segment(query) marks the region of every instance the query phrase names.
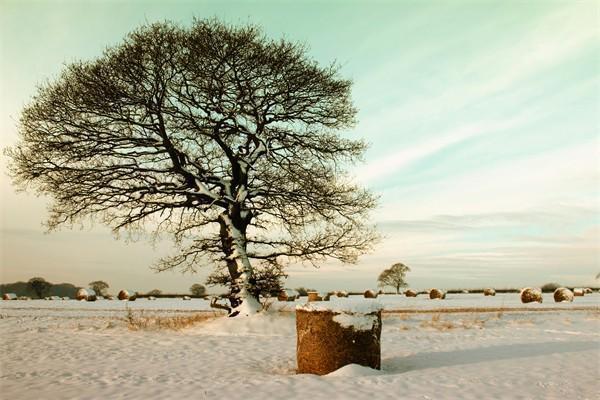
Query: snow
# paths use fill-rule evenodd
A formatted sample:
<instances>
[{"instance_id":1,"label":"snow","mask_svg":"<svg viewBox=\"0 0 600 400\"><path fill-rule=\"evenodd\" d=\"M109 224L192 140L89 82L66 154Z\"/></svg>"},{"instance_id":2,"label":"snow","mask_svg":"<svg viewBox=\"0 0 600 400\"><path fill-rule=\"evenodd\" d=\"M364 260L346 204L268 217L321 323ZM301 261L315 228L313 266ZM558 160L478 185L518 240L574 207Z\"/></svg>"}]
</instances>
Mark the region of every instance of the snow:
<instances>
[{"instance_id":1,"label":"snow","mask_svg":"<svg viewBox=\"0 0 600 400\"><path fill-rule=\"evenodd\" d=\"M481 294L448 295L446 300L433 302L423 297L408 299L403 296L380 296L377 300L387 310L396 309L404 312L384 313L381 342L382 370L378 371L355 365L346 366L326 376L295 374L296 335L293 308L278 312L287 303L275 301L269 312L246 318L228 318L222 315L182 330L128 330L125 323L126 305L137 315L184 316L202 312L212 315L207 300L162 299L127 302L101 300L96 302L60 301L0 301L0 386L3 399L21 399L58 398L62 399L97 398L165 399L174 397L212 399L261 399L278 397L319 400L366 398L389 399L405 398L410 399L528 399L597 398L600 378L600 295L596 293L576 298L573 303L554 303L550 293L543 304L521 304L518 293L485 297ZM520 311L438 312L440 307L456 311L506 308ZM357 297L330 302L368 302Z\"/></svg>"},{"instance_id":2,"label":"snow","mask_svg":"<svg viewBox=\"0 0 600 400\"><path fill-rule=\"evenodd\" d=\"M333 321L337 323L344 328L348 328L352 327L356 331L363 331L372 330L374 325L378 324L378 320L377 315L351 314L344 313L338 314L333 317Z\"/></svg>"},{"instance_id":3,"label":"snow","mask_svg":"<svg viewBox=\"0 0 600 400\"><path fill-rule=\"evenodd\" d=\"M329 377L358 377L367 376L380 375L383 373L378 370L356 364L350 364L336 370L326 375Z\"/></svg>"},{"instance_id":4,"label":"snow","mask_svg":"<svg viewBox=\"0 0 600 400\"><path fill-rule=\"evenodd\" d=\"M312 312L313 311L330 311L336 313L349 313L364 314L376 312L383 309L383 305L379 302L373 299L364 299L358 296L355 298L339 298L339 300L335 300L315 302L308 302L304 304L300 304L296 306L296 309Z\"/></svg>"}]
</instances>

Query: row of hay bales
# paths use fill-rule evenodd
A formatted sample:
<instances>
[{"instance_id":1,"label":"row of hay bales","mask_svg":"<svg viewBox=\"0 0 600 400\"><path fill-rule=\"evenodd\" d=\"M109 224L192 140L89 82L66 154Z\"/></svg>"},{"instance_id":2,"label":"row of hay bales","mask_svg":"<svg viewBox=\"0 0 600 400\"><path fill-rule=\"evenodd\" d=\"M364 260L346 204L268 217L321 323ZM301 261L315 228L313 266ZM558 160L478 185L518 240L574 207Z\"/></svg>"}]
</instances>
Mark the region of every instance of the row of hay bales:
<instances>
[{"instance_id":1,"label":"row of hay bales","mask_svg":"<svg viewBox=\"0 0 600 400\"><path fill-rule=\"evenodd\" d=\"M556 288L553 294L555 302L572 302L574 297L579 296L584 296L585 294L593 292L591 288L579 288L572 291L566 287ZM542 290L539 288L534 288L528 287L521 290L520 294L521 302L526 303L536 302L541 303L543 302ZM429 299L446 299L446 292L435 288L429 290ZM404 293L406 297L416 297L418 293L412 289L408 289ZM495 296L496 294L495 290L491 288L484 289L484 296Z\"/></svg>"},{"instance_id":2,"label":"row of hay bales","mask_svg":"<svg viewBox=\"0 0 600 400\"><path fill-rule=\"evenodd\" d=\"M100 299L113 300L115 299L112 295L102 296L97 295L93 289L89 288L82 288L77 291L75 298L80 301L95 301ZM132 290L120 290L117 296L117 299L121 300L136 301L138 293Z\"/></svg>"}]
</instances>

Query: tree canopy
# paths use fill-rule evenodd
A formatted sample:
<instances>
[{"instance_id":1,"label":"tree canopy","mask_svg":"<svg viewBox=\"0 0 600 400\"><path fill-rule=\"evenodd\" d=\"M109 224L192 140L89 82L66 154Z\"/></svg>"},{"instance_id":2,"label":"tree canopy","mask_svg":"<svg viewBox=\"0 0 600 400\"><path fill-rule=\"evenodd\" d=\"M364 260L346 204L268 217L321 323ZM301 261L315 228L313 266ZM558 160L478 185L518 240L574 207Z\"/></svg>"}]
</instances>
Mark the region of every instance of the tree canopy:
<instances>
[{"instance_id":1,"label":"tree canopy","mask_svg":"<svg viewBox=\"0 0 600 400\"><path fill-rule=\"evenodd\" d=\"M206 295L206 289L204 285L198 283L194 283L190 288L190 293L195 296L202 296Z\"/></svg>"},{"instance_id":2,"label":"tree canopy","mask_svg":"<svg viewBox=\"0 0 600 400\"><path fill-rule=\"evenodd\" d=\"M401 287L407 286L405 279L406 273L411 271L409 267L401 263L396 263L389 268L385 270L380 274L378 278L379 287L390 286L396 288L396 293L399 293Z\"/></svg>"},{"instance_id":3,"label":"tree canopy","mask_svg":"<svg viewBox=\"0 0 600 400\"><path fill-rule=\"evenodd\" d=\"M352 182L344 171L360 159L366 147L365 142L342 137L339 132L354 127L356 111L350 99L351 81L341 78L337 64L321 66L309 57L306 47L289 41L268 39L256 26L230 26L215 20L196 20L189 29L166 22L142 26L95 60L69 63L58 78L41 86L30 104L23 110L19 126L20 142L6 152L12 160L10 167L15 182L23 189L30 187L51 197L49 229L94 217L118 232L133 234L148 228L155 236L171 234L178 248L174 255L160 260L155 267L160 271L175 268L193 272L209 258L226 266L231 282L231 305L234 310L245 301L248 313L256 309L253 262L285 263L295 261L321 262L328 257L351 263L369 249L378 236L368 224L368 213L376 204L374 196Z\"/></svg>"},{"instance_id":4,"label":"tree canopy","mask_svg":"<svg viewBox=\"0 0 600 400\"><path fill-rule=\"evenodd\" d=\"M42 298L45 293L52 287L52 284L44 279L45 278L37 277L33 277L35 278L31 278L28 282L28 286L33 290L38 298Z\"/></svg>"},{"instance_id":5,"label":"tree canopy","mask_svg":"<svg viewBox=\"0 0 600 400\"><path fill-rule=\"evenodd\" d=\"M97 295L102 296L106 295L106 291L109 287L108 283L104 281L99 280L97 281L93 281L88 284L90 288L94 290Z\"/></svg>"}]
</instances>

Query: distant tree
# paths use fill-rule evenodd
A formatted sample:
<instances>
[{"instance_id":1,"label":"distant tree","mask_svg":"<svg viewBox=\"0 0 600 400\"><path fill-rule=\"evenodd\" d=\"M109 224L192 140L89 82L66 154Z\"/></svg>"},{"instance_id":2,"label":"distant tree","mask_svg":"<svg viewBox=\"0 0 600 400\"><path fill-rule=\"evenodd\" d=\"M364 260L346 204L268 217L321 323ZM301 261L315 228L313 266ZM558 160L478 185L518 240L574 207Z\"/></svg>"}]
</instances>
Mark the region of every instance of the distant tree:
<instances>
[{"instance_id":1,"label":"distant tree","mask_svg":"<svg viewBox=\"0 0 600 400\"><path fill-rule=\"evenodd\" d=\"M35 278L31 278L28 282L28 287L35 292L38 298L42 298L45 293L46 292L52 287L51 283L46 281L44 278L38 277L33 277Z\"/></svg>"},{"instance_id":2,"label":"distant tree","mask_svg":"<svg viewBox=\"0 0 600 400\"><path fill-rule=\"evenodd\" d=\"M93 281L88 284L90 288L94 290L95 291L97 295L101 295L102 296L106 295L106 291L109 287L108 283L107 282L98 280L99 281Z\"/></svg>"},{"instance_id":3,"label":"distant tree","mask_svg":"<svg viewBox=\"0 0 600 400\"><path fill-rule=\"evenodd\" d=\"M542 286L541 288L542 292L554 292L557 288L562 287L562 285L558 283L547 283L543 285Z\"/></svg>"},{"instance_id":4,"label":"distant tree","mask_svg":"<svg viewBox=\"0 0 600 400\"><path fill-rule=\"evenodd\" d=\"M154 289L146 293L147 295L152 296L157 296L162 294L162 290L158 289Z\"/></svg>"},{"instance_id":5,"label":"distant tree","mask_svg":"<svg viewBox=\"0 0 600 400\"><path fill-rule=\"evenodd\" d=\"M396 263L389 268L385 270L379 275L378 280L378 286L381 287L390 286L395 288L397 293L399 293L401 287L407 286L405 279L406 273L410 271L409 267L401 263Z\"/></svg>"},{"instance_id":6,"label":"distant tree","mask_svg":"<svg viewBox=\"0 0 600 400\"><path fill-rule=\"evenodd\" d=\"M206 295L206 287L203 285L198 283L191 285L190 290L191 294L195 296L202 296Z\"/></svg>"},{"instance_id":7,"label":"distant tree","mask_svg":"<svg viewBox=\"0 0 600 400\"><path fill-rule=\"evenodd\" d=\"M376 206L376 197L347 177L346 168L361 160L367 142L342 136L341 132L355 126L357 111L351 102L351 81L340 76L340 67L335 64L320 66L302 44L267 38L257 26L231 26L215 20L196 20L188 28L167 22L144 25L93 61L69 63L57 79L42 85L20 115L19 142L8 150L11 174L17 187L34 189L51 197L49 228L67 225L92 217L110 226L115 231L137 232L146 226L157 234L171 234L178 248L174 256L162 259L155 268L160 271L176 268L193 272L208 257L227 268L232 312L246 301L245 310L260 310L255 284L261 281L252 263L273 260L320 262L330 258L354 264L358 256L370 250L378 236L369 224L368 213Z\"/></svg>"}]
</instances>

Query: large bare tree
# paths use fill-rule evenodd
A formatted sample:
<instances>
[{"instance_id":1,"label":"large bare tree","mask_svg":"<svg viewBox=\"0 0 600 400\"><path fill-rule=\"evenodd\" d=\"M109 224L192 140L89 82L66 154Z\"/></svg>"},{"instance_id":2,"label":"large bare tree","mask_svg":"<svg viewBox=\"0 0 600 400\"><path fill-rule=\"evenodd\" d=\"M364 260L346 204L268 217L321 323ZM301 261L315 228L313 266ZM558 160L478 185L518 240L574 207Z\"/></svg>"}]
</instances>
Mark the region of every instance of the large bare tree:
<instances>
[{"instance_id":1,"label":"large bare tree","mask_svg":"<svg viewBox=\"0 0 600 400\"><path fill-rule=\"evenodd\" d=\"M376 201L370 193L354 185L343 171L363 155L365 142L342 137L338 131L353 127L356 112L350 98L351 81L340 78L337 65L320 66L308 56L304 46L282 40L269 40L256 26L228 26L216 20L198 20L188 29L164 22L141 27L95 60L68 64L57 79L41 86L30 104L22 112L19 143L8 150L13 178L20 188L32 187L52 198L48 224L51 229L93 216L117 231L135 232L145 228L157 234L172 234L178 247L176 254L157 263L157 270L176 268L193 271L209 256L225 264L231 278L231 315L250 314L260 306L253 294L254 276L252 259L260 262L321 261L328 257L351 263L371 246L377 234L365 223Z\"/></svg>"}]
</instances>

